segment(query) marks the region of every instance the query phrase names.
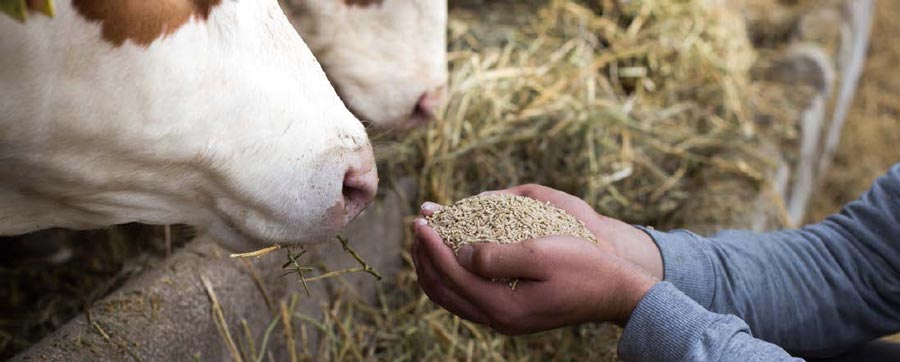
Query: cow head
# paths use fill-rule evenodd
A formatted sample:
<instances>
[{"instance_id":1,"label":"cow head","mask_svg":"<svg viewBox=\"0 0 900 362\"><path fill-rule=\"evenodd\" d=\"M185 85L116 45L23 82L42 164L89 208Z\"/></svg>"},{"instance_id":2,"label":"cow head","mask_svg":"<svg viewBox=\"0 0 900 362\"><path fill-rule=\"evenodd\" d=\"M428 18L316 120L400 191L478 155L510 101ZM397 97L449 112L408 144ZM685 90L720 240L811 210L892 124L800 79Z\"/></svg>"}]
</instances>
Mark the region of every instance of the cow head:
<instances>
[{"instance_id":1,"label":"cow head","mask_svg":"<svg viewBox=\"0 0 900 362\"><path fill-rule=\"evenodd\" d=\"M447 78L446 50L447 0L281 0L289 18L322 64L341 97L352 111L362 119L382 128L410 128L426 122L432 118L435 107L440 103Z\"/></svg>"},{"instance_id":2,"label":"cow head","mask_svg":"<svg viewBox=\"0 0 900 362\"><path fill-rule=\"evenodd\" d=\"M92 228L134 221L155 224L188 224L196 226L233 250L248 250L269 242L290 243L310 241L332 236L371 201L377 184L373 154L362 125L341 102L316 60L274 0L174 0L162 2L139 0L57 0L57 14L53 19L34 14L24 24L0 15L0 136L0 235L12 235L49 227Z\"/></svg>"}]
</instances>

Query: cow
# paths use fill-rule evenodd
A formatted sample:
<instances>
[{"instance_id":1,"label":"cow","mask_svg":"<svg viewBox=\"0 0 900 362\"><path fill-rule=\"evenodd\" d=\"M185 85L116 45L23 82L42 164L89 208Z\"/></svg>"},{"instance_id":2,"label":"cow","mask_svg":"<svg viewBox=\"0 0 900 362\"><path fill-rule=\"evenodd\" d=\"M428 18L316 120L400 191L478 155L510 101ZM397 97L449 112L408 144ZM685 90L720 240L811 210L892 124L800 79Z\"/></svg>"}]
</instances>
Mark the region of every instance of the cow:
<instances>
[{"instance_id":1,"label":"cow","mask_svg":"<svg viewBox=\"0 0 900 362\"><path fill-rule=\"evenodd\" d=\"M347 105L360 119L373 125L378 129L405 130L424 124L433 118L436 106L442 101L444 87L448 77L447 65L446 32L448 17L447 0L281 0L289 18L323 66L328 76Z\"/></svg>"},{"instance_id":2,"label":"cow","mask_svg":"<svg viewBox=\"0 0 900 362\"><path fill-rule=\"evenodd\" d=\"M233 251L246 251L274 243L299 243L330 238L372 202L378 181L372 149L362 124L341 101L313 54L289 22L276 0L57 0L53 18L32 11L24 22L0 15L0 159L0 235L15 235L53 227L88 229L130 222L192 225ZM28 0L29 7L41 1Z\"/></svg>"}]
</instances>

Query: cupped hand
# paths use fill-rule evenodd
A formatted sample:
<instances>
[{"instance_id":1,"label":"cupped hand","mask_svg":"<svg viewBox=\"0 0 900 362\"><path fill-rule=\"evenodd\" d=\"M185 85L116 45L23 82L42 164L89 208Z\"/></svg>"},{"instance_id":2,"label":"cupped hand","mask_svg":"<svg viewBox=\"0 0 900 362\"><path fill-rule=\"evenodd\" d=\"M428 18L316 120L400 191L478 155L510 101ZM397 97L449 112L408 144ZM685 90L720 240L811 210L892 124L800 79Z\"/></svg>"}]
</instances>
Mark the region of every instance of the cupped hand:
<instances>
[{"instance_id":1,"label":"cupped hand","mask_svg":"<svg viewBox=\"0 0 900 362\"><path fill-rule=\"evenodd\" d=\"M415 222L416 241L411 249L420 285L430 299L451 312L474 322L488 325L505 334L515 335L543 331L577 323L607 321L623 325L640 300L657 280L650 273L588 241L568 236L553 236L531 240L518 244L473 244L462 247L458 256L444 244L439 235L421 218ZM514 290L505 283L491 282L494 278L520 278Z\"/></svg>"},{"instance_id":2,"label":"cupped hand","mask_svg":"<svg viewBox=\"0 0 900 362\"><path fill-rule=\"evenodd\" d=\"M659 250L649 235L633 226L615 219L598 214L592 207L580 198L558 190L535 184L528 184L507 189L485 192L481 195L500 193L522 196L549 203L554 206L565 211L585 224L587 228L599 240L598 247L639 266L653 275L656 279L663 279L663 265ZM440 205L428 202L422 205L422 215L429 216L440 209Z\"/></svg>"}]
</instances>

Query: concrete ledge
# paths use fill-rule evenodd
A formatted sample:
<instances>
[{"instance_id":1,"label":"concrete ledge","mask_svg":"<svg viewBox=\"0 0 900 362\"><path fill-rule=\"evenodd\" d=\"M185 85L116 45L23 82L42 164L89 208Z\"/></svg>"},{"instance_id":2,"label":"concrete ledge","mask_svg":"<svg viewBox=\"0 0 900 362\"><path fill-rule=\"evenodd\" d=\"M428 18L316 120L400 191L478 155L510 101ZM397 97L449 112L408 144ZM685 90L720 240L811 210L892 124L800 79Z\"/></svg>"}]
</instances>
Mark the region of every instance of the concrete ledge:
<instances>
[{"instance_id":1,"label":"concrete ledge","mask_svg":"<svg viewBox=\"0 0 900 362\"><path fill-rule=\"evenodd\" d=\"M285 300L295 293L300 295L297 311L315 318L322 318L321 305L329 303L333 297L334 281L318 281L309 283L311 295L307 296L297 278L293 276L281 277L281 266L286 260L282 251L272 253L257 259L247 259L248 263L228 257L229 253L209 240L195 240L152 270L128 282L125 286L93 305L87 313L77 317L54 333L16 357L12 361L186 361L196 357L204 361L225 361L233 359L212 315L212 302L200 278L207 278L220 303L229 328L235 339L243 342L242 321L246 322L254 337L262 336L265 329L278 311L278 302ZM400 252L405 229L404 221L408 208L407 198L400 192L389 192L388 196L374 205L352 225L346 234L353 248L371 265L384 275L394 275L401 265ZM359 266L342 248L338 241L306 248L310 251L303 259L312 264L323 263L330 271ZM374 297L376 279L367 274L353 274L343 278L362 296ZM276 335L270 340L271 351L286 351L284 339ZM273 304L271 311L253 275L255 271ZM317 346L313 335L311 346ZM283 356L276 355L276 360L283 360Z\"/></svg>"}]
</instances>

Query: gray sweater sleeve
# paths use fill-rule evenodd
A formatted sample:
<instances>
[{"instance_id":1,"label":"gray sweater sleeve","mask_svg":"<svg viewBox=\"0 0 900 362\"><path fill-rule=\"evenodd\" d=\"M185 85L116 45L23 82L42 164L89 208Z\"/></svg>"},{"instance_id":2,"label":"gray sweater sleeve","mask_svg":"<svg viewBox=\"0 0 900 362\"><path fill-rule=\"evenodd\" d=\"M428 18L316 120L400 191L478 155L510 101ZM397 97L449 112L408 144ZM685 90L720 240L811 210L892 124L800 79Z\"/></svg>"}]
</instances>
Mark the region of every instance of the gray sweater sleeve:
<instances>
[{"instance_id":1,"label":"gray sweater sleeve","mask_svg":"<svg viewBox=\"0 0 900 362\"><path fill-rule=\"evenodd\" d=\"M661 314L665 308L639 307L626 329L619 347L626 352L646 343L645 337L661 331L693 336L689 341L672 338L652 343L680 343L691 346L681 356L704 356L704 358L676 358L671 360L747 360L743 358L733 359L720 351L736 348L745 353L772 356L763 360L781 360L788 355L768 354L773 346L763 341L774 343L796 355L808 357L824 357L833 356L865 342L900 330L900 165L895 165L886 175L878 179L870 190L861 197L821 223L798 229L767 233L728 231L706 238L684 231L665 233L647 230L659 247L663 258L665 279L689 298L682 298L670 291L660 298L685 309L685 319L714 319L716 323L690 324L691 331L669 329L660 319L648 314ZM695 300L698 308L687 308L685 299ZM721 315L734 315L747 323L727 318ZM631 355L621 354L633 360L645 360Z\"/></svg>"},{"instance_id":2,"label":"gray sweater sleeve","mask_svg":"<svg viewBox=\"0 0 900 362\"><path fill-rule=\"evenodd\" d=\"M668 282L662 282L655 285L641 301L630 318L619 342L619 357L624 361L724 361L747 362L799 361L777 346L761 340L753 338L746 323L735 316L712 313L702 307Z\"/></svg>"}]
</instances>

